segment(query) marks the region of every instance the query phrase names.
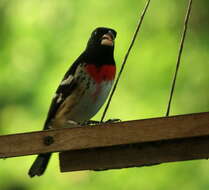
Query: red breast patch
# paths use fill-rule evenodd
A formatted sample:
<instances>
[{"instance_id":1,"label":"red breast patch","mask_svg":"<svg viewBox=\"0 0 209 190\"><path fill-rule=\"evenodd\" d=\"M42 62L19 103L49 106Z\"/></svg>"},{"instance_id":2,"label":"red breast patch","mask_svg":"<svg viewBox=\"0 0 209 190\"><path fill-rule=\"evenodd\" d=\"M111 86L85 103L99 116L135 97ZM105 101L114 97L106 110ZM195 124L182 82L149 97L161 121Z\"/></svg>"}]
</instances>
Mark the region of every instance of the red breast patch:
<instances>
[{"instance_id":1,"label":"red breast patch","mask_svg":"<svg viewBox=\"0 0 209 190\"><path fill-rule=\"evenodd\" d=\"M98 83L103 82L101 81L106 81L113 80L115 76L116 71L116 67L113 65L103 65L98 67L93 64L90 64L86 65L86 70L93 79Z\"/></svg>"}]
</instances>

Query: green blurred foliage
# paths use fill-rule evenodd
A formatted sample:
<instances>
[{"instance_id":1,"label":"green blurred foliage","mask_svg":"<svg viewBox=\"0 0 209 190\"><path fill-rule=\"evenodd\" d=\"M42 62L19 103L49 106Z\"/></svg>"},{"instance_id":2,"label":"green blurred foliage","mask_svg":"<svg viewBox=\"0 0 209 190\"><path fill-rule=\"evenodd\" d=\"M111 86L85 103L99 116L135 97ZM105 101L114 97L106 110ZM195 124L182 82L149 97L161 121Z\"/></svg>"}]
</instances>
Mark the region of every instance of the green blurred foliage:
<instances>
[{"instance_id":1,"label":"green blurred foliage","mask_svg":"<svg viewBox=\"0 0 209 190\"><path fill-rule=\"evenodd\" d=\"M118 71L136 26L138 17L146 1L132 0L99 1L93 0L84 1L56 0L0 0L0 134L4 134L40 130L43 124L51 98L64 73L80 53L84 50L91 31L98 26L107 26L116 29L118 33L116 44L115 55ZM139 35L133 48L107 115L107 118L119 118L125 120L156 117L165 115L169 92L174 71L187 1L163 1L152 1L146 16ZM58 167L57 156L54 156L45 175L40 178L29 179L27 172L35 156L13 158L0 161L0 190L43 190L47 189L54 190L74 189L78 190L115 189L125 190L129 189L156 190L173 189L209 190L209 179L208 175L209 165L208 161L194 161L165 164L149 167L114 170L99 172L76 172L60 174ZM194 1L191 18L174 95L171 111L171 115L208 111L209 105L209 34L209 11L209 0ZM94 117L98 120L101 116L102 110Z\"/></svg>"}]
</instances>

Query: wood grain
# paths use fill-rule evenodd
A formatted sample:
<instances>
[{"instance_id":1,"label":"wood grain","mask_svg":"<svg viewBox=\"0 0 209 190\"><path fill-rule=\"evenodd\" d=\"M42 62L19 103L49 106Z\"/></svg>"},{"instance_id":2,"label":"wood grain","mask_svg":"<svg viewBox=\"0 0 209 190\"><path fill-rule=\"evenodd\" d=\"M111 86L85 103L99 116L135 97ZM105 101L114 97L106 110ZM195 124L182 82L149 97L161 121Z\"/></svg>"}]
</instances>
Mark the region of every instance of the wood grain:
<instances>
[{"instance_id":1,"label":"wood grain","mask_svg":"<svg viewBox=\"0 0 209 190\"><path fill-rule=\"evenodd\" d=\"M149 142L167 140L196 137L209 136L209 112L204 113L200 113L167 117L130 121L109 124L105 124L94 126L87 126L72 128L65 128L53 130L35 132L1 136L0 137L0 158L19 156L51 152L60 152L70 150L85 149L89 148L104 147L128 144ZM50 142L46 142L45 137L52 140Z\"/></svg>"},{"instance_id":2,"label":"wood grain","mask_svg":"<svg viewBox=\"0 0 209 190\"><path fill-rule=\"evenodd\" d=\"M115 169L131 167L148 166L168 162L181 161L197 159L205 159L209 158L209 151L208 147L209 141L209 136L205 137L197 137L185 139L171 140L167 140L159 142L142 143L138 144L127 145L90 149L80 150L76 150L65 152L60 153L59 157L60 161L60 168L61 172L77 171L82 170L97 170L97 171L109 169Z\"/></svg>"}]
</instances>

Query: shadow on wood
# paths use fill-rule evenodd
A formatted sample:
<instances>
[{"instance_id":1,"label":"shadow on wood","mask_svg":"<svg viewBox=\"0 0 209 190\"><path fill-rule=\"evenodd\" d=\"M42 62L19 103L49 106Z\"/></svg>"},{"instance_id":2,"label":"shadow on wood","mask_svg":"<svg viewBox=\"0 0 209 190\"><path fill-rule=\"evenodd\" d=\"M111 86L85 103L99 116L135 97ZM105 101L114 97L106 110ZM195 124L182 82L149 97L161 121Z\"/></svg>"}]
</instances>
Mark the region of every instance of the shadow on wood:
<instances>
[{"instance_id":1,"label":"shadow on wood","mask_svg":"<svg viewBox=\"0 0 209 190\"><path fill-rule=\"evenodd\" d=\"M162 118L147 120L141 120L141 127L138 120L138 129L141 133L135 132L130 137L130 133L124 133L128 140L138 135L139 139L139 143L124 145L117 145L109 147L104 147L80 150L74 150L60 153L60 166L61 172L84 170L100 170L122 168L138 166L145 166L167 162L197 159L207 159L209 156L209 151L208 147L209 143L209 136L208 132L209 128L209 113L202 113L198 114L193 114L166 118ZM142 141L147 138L150 138L150 141ZM116 133L115 136L120 135L120 133ZM148 121L147 125L143 125ZM198 133L200 135L193 135Z\"/></svg>"},{"instance_id":2,"label":"shadow on wood","mask_svg":"<svg viewBox=\"0 0 209 190\"><path fill-rule=\"evenodd\" d=\"M209 151L208 147L209 143L209 136L206 137L182 139L180 140L174 140L162 141L146 143L127 145L111 147L90 149L69 151L60 153L60 166L61 172L73 171L86 170L100 170L122 168L133 167L138 166L146 166L168 162L179 161L183 161L188 160L209 158Z\"/></svg>"}]
</instances>

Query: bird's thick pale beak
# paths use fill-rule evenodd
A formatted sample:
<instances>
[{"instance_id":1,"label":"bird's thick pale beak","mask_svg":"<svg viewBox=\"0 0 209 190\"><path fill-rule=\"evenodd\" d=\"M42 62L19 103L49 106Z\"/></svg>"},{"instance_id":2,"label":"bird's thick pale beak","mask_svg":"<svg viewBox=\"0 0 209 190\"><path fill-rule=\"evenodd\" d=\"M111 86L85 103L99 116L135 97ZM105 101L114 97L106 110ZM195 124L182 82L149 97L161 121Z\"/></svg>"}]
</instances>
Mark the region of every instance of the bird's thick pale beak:
<instances>
[{"instance_id":1,"label":"bird's thick pale beak","mask_svg":"<svg viewBox=\"0 0 209 190\"><path fill-rule=\"evenodd\" d=\"M101 39L101 45L112 46L114 45L114 36L110 30L109 32L103 35Z\"/></svg>"}]
</instances>

